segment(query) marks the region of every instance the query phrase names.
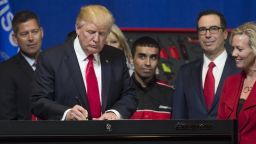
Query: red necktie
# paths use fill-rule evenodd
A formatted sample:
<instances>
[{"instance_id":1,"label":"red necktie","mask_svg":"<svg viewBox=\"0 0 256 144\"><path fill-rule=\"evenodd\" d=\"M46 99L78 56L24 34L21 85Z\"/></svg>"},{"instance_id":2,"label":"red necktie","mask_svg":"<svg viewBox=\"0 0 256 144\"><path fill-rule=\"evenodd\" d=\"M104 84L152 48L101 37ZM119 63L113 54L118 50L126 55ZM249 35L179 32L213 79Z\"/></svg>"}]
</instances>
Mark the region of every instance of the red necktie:
<instances>
[{"instance_id":1,"label":"red necktie","mask_svg":"<svg viewBox=\"0 0 256 144\"><path fill-rule=\"evenodd\" d=\"M88 63L86 69L86 75L87 91L87 95L90 107L90 110L93 118L97 118L100 117L101 113L101 109L100 98L98 84L96 76L94 69L93 62L93 58L94 58L92 54L87 57L88 61Z\"/></svg>"},{"instance_id":2,"label":"red necktie","mask_svg":"<svg viewBox=\"0 0 256 144\"><path fill-rule=\"evenodd\" d=\"M208 110L210 110L212 103L214 99L215 91L215 81L214 76L212 71L215 66L216 65L212 62L209 62L211 63L207 66L209 67L206 75L204 86L204 92L205 100Z\"/></svg>"},{"instance_id":3,"label":"red necktie","mask_svg":"<svg viewBox=\"0 0 256 144\"><path fill-rule=\"evenodd\" d=\"M33 114L32 115L32 121L37 121L37 117Z\"/></svg>"}]
</instances>

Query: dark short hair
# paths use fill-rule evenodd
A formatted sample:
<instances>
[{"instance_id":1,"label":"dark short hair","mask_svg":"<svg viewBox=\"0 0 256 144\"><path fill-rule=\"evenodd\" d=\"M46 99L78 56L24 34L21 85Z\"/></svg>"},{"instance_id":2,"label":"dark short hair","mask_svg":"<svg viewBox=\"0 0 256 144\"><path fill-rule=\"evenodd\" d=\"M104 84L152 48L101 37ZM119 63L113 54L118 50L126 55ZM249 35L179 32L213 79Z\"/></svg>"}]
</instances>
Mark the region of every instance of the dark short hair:
<instances>
[{"instance_id":1,"label":"dark short hair","mask_svg":"<svg viewBox=\"0 0 256 144\"><path fill-rule=\"evenodd\" d=\"M160 48L161 50L159 43L154 39L148 36L143 36L145 37L141 37L136 40L133 44L131 50L133 58L134 57L136 50L136 49L138 46L142 46L153 47L159 49L159 54L160 52Z\"/></svg>"},{"instance_id":2,"label":"dark short hair","mask_svg":"<svg viewBox=\"0 0 256 144\"><path fill-rule=\"evenodd\" d=\"M15 14L12 21L12 25L14 33L17 33L18 31L18 26L22 23L26 22L32 19L35 19L39 27L40 27L40 24L39 19L35 13L27 10L22 10L24 11L20 11Z\"/></svg>"},{"instance_id":3,"label":"dark short hair","mask_svg":"<svg viewBox=\"0 0 256 144\"><path fill-rule=\"evenodd\" d=\"M201 17L207 15L217 15L220 19L220 23L223 30L225 30L227 27L227 23L225 18L223 14L215 10L207 10L200 12L197 18L197 30L198 28L198 23Z\"/></svg>"}]
</instances>

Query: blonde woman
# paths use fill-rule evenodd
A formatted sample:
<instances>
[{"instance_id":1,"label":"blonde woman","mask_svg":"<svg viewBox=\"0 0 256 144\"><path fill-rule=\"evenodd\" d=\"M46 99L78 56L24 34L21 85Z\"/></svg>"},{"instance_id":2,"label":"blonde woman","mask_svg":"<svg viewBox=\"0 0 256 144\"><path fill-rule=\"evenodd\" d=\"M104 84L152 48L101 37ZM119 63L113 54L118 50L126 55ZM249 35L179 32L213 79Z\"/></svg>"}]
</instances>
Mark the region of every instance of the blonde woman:
<instances>
[{"instance_id":1,"label":"blonde woman","mask_svg":"<svg viewBox=\"0 0 256 144\"><path fill-rule=\"evenodd\" d=\"M233 49L232 55L236 61L236 67L242 70L241 73L230 77L225 81L221 97L218 113L218 119L226 120L229 119L238 119L239 134L239 138L240 144L256 144L256 138L255 140L256 134L256 83L255 85L256 77L256 23L245 23L232 31L230 38L230 43Z\"/></svg>"},{"instance_id":2,"label":"blonde woman","mask_svg":"<svg viewBox=\"0 0 256 144\"><path fill-rule=\"evenodd\" d=\"M106 40L106 44L122 50L124 51L127 61L127 65L129 70L130 76L133 72L133 70L132 57L130 48L123 33L118 26L114 24L111 29L111 31Z\"/></svg>"}]
</instances>

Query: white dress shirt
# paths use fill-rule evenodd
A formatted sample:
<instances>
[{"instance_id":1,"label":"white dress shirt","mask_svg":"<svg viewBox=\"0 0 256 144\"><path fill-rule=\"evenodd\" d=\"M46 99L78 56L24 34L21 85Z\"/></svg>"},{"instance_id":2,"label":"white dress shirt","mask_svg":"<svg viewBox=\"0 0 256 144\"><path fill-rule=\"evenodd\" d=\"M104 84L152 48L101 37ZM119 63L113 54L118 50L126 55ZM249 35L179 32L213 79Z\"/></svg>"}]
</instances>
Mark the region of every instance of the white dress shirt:
<instances>
[{"instance_id":1,"label":"white dress shirt","mask_svg":"<svg viewBox=\"0 0 256 144\"><path fill-rule=\"evenodd\" d=\"M218 86L219 83L223 72L227 57L227 53L225 49L213 62L214 62L215 66L213 69L213 73L215 81L215 93L216 93ZM207 58L205 54L204 55L204 60L202 74L202 83L204 88L205 77L206 79L206 74L208 70L208 66L211 61Z\"/></svg>"},{"instance_id":2,"label":"white dress shirt","mask_svg":"<svg viewBox=\"0 0 256 144\"><path fill-rule=\"evenodd\" d=\"M30 58L26 56L26 55L21 52L22 55L31 67L34 71L36 70L35 61L35 59Z\"/></svg>"},{"instance_id":3,"label":"white dress shirt","mask_svg":"<svg viewBox=\"0 0 256 144\"><path fill-rule=\"evenodd\" d=\"M87 89L86 86L87 87L85 75L86 67L88 63L87 55L86 55L81 46L79 42L79 40L77 36L76 39L74 41L74 48L79 65L81 73L82 73L84 84L86 89ZM100 100L102 106L102 97L101 92L102 88L102 84L101 70L100 55L98 54L94 54L94 58L93 62L94 66L94 69L96 76L98 84L99 91L100 95ZM121 114L117 111L113 109L109 110L107 110L107 111L115 113L120 120L122 118ZM65 120L67 112L71 110L69 109L65 111L61 120Z\"/></svg>"},{"instance_id":4,"label":"white dress shirt","mask_svg":"<svg viewBox=\"0 0 256 144\"><path fill-rule=\"evenodd\" d=\"M86 69L88 62L87 56L83 50L79 42L78 38L76 38L74 42L74 48L78 61L80 68L80 70L82 74L85 87L87 89L86 79L85 72L86 74ZM101 101L101 89L102 91L101 82L101 67L100 58L99 54L94 54L94 59L93 61L94 69L96 76L98 84L99 91L100 97L100 103Z\"/></svg>"}]
</instances>

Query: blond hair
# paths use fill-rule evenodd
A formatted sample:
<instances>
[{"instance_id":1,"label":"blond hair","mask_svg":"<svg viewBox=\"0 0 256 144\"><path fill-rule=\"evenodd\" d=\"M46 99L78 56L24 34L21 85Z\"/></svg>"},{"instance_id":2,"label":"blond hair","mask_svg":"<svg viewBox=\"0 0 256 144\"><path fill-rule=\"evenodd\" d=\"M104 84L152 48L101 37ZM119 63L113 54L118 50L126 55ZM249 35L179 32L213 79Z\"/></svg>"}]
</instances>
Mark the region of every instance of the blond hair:
<instances>
[{"instance_id":1,"label":"blond hair","mask_svg":"<svg viewBox=\"0 0 256 144\"><path fill-rule=\"evenodd\" d=\"M127 40L123 33L120 29L116 24L113 24L111 28L111 33L116 37L120 44L120 48L122 48L123 52L124 50L125 56L129 59L131 56L131 51L129 46L127 42Z\"/></svg>"},{"instance_id":2,"label":"blond hair","mask_svg":"<svg viewBox=\"0 0 256 144\"><path fill-rule=\"evenodd\" d=\"M256 54L256 24L253 22L248 22L232 30L231 35L229 40L230 44L232 44L233 38L236 35L242 35L244 34L248 36L249 40L248 44L250 47L250 49L251 47L255 56Z\"/></svg>"},{"instance_id":3,"label":"blond hair","mask_svg":"<svg viewBox=\"0 0 256 144\"><path fill-rule=\"evenodd\" d=\"M82 21L90 22L95 24L99 26L108 27L110 29L114 22L114 19L112 13L105 7L101 5L89 5L81 7L80 11L77 17L76 22L77 25L81 24Z\"/></svg>"}]
</instances>

